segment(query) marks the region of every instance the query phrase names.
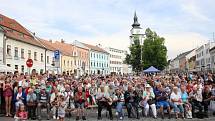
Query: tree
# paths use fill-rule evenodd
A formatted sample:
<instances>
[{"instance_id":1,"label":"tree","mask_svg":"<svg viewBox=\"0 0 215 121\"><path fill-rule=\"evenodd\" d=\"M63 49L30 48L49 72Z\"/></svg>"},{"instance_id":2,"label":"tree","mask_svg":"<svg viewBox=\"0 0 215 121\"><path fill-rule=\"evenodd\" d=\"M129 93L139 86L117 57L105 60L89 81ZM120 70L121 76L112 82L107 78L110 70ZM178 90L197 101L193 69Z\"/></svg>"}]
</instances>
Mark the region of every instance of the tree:
<instances>
[{"instance_id":1,"label":"tree","mask_svg":"<svg viewBox=\"0 0 215 121\"><path fill-rule=\"evenodd\" d=\"M135 72L139 72L140 71L142 67L141 60L141 50L140 39L139 41L138 37L134 37L134 41L133 44L129 47L130 53L131 54L127 54L126 57L125 61L127 64L131 64L133 68L133 69Z\"/></svg>"},{"instance_id":2,"label":"tree","mask_svg":"<svg viewBox=\"0 0 215 121\"><path fill-rule=\"evenodd\" d=\"M125 62L132 65L133 69L135 72L139 72L143 70L141 69L145 69L151 66L153 66L161 70L163 70L167 64L167 49L165 45L164 44L165 40L164 38L157 35L156 32L151 31L148 27L145 32L146 37L145 37L143 45L140 45L140 41L138 36L136 37L134 37L133 44L129 47L130 53L131 54L127 54L126 57ZM141 54L141 48L142 50L142 57ZM141 56L142 58L142 63L141 60Z\"/></svg>"},{"instance_id":3,"label":"tree","mask_svg":"<svg viewBox=\"0 0 215 121\"><path fill-rule=\"evenodd\" d=\"M145 37L142 49L143 64L143 68L145 69L151 66L153 66L161 70L163 70L167 64L167 49L165 45L164 44L165 40L164 38L157 35L157 33L152 31L149 28L145 30L146 35L146 39Z\"/></svg>"}]
</instances>

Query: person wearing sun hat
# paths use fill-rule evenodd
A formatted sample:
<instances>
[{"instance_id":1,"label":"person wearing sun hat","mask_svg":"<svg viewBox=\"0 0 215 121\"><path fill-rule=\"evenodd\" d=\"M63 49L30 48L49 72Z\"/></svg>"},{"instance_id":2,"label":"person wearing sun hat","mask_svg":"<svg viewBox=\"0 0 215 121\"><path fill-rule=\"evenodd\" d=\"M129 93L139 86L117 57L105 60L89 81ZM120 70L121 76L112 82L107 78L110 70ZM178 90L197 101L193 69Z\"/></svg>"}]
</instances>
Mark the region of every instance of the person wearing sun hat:
<instances>
[{"instance_id":1,"label":"person wearing sun hat","mask_svg":"<svg viewBox=\"0 0 215 121\"><path fill-rule=\"evenodd\" d=\"M143 91L143 101L145 102L144 107L144 112L145 116L147 116L149 112L149 108L153 109L152 110L153 116L155 118L157 118L157 112L155 102L155 95L153 91L151 86L148 84L146 84L145 89L145 91Z\"/></svg>"}]
</instances>

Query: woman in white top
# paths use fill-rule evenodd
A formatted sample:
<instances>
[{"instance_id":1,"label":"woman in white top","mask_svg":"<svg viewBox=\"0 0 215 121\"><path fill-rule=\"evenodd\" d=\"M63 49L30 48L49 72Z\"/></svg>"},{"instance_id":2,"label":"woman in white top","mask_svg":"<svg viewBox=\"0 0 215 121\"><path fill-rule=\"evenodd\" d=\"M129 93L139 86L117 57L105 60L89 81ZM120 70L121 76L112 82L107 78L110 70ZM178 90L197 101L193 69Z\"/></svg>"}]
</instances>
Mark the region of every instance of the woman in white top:
<instances>
[{"instance_id":1,"label":"woman in white top","mask_svg":"<svg viewBox=\"0 0 215 121\"><path fill-rule=\"evenodd\" d=\"M171 92L170 99L171 103L174 109L175 114L176 116L176 120L178 117L179 111L181 114L183 119L184 117L184 111L183 104L181 96L181 94L178 89L179 88L175 86L174 88L173 86L172 94Z\"/></svg>"},{"instance_id":2,"label":"woman in white top","mask_svg":"<svg viewBox=\"0 0 215 121\"><path fill-rule=\"evenodd\" d=\"M118 87L116 90L115 88L115 92L114 96L113 101L116 105L116 115L119 116L120 120L124 119L123 118L123 111L124 99L124 95L119 89Z\"/></svg>"},{"instance_id":3,"label":"woman in white top","mask_svg":"<svg viewBox=\"0 0 215 121\"><path fill-rule=\"evenodd\" d=\"M145 91L143 93L143 101L142 99L143 103L145 116L147 116L149 112L149 106L152 110L152 111L154 118L157 118L157 112L155 102L155 95L150 85L148 83L145 87Z\"/></svg>"}]
</instances>

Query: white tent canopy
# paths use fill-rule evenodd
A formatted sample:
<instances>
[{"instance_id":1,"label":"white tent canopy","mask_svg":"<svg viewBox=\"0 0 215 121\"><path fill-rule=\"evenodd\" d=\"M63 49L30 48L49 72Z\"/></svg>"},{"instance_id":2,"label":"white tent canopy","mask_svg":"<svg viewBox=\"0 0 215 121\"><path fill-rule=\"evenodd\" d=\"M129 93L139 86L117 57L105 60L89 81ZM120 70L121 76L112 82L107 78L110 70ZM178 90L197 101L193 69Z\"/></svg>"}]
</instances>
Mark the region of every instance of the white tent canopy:
<instances>
[{"instance_id":1,"label":"white tent canopy","mask_svg":"<svg viewBox=\"0 0 215 121\"><path fill-rule=\"evenodd\" d=\"M11 67L5 66L7 65L1 65L0 63L0 72L12 72L17 71Z\"/></svg>"}]
</instances>

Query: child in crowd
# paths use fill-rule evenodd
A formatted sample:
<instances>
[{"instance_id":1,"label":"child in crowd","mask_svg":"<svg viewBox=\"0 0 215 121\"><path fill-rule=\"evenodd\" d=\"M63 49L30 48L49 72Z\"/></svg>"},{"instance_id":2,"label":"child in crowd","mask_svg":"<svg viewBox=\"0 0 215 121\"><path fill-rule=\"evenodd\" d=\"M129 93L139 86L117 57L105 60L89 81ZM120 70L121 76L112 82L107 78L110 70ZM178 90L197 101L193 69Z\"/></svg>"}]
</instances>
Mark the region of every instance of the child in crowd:
<instances>
[{"instance_id":1,"label":"child in crowd","mask_svg":"<svg viewBox=\"0 0 215 121\"><path fill-rule=\"evenodd\" d=\"M66 104L64 97L64 96L61 95L58 101L59 101L58 104L59 107L58 110L59 121L64 121L65 116Z\"/></svg>"},{"instance_id":2,"label":"child in crowd","mask_svg":"<svg viewBox=\"0 0 215 121\"><path fill-rule=\"evenodd\" d=\"M25 112L25 107L22 103L22 105L20 105L18 111L16 113L15 117L15 121L27 121L28 117L28 114L26 110Z\"/></svg>"}]
</instances>

